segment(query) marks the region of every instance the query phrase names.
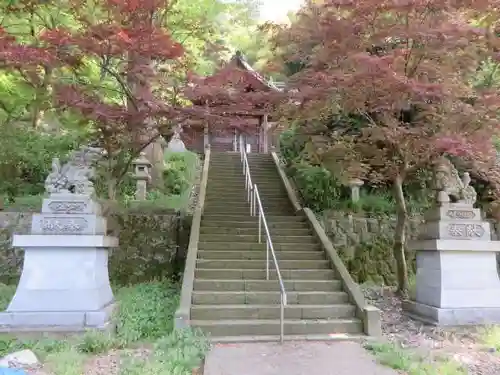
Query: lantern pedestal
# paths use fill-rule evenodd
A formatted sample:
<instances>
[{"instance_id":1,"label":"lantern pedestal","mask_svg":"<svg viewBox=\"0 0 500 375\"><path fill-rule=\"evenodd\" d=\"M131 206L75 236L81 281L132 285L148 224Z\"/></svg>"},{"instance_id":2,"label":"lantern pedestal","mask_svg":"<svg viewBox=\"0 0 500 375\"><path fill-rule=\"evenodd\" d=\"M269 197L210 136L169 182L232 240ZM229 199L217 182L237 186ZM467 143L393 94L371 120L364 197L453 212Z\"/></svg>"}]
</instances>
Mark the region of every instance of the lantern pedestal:
<instances>
[{"instance_id":1,"label":"lantern pedestal","mask_svg":"<svg viewBox=\"0 0 500 375\"><path fill-rule=\"evenodd\" d=\"M53 195L44 200L42 213L33 215L31 235L14 235L13 246L23 248L25 252L22 274L15 294L6 311L0 314L0 331L81 331L89 328L106 329L109 325L114 301L108 274L108 249L119 246L117 238L106 236L106 219L100 216L100 206L88 195L62 193Z\"/></svg>"},{"instance_id":2,"label":"lantern pedestal","mask_svg":"<svg viewBox=\"0 0 500 375\"><path fill-rule=\"evenodd\" d=\"M403 309L412 317L438 326L487 324L500 323L500 280L497 267L496 253L500 251L500 241L491 241L490 224L482 220L480 210L466 204L446 204L429 212L426 216L426 224L422 227L419 240L409 244L417 251L416 300L403 302Z\"/></svg>"}]
</instances>

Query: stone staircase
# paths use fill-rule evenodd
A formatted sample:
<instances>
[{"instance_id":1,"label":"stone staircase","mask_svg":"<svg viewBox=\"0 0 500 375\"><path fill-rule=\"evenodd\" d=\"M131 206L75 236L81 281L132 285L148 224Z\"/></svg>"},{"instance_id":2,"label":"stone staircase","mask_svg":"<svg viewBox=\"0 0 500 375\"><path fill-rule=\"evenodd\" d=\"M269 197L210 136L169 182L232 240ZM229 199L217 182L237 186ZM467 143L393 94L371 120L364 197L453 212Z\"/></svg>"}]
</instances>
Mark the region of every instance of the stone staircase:
<instances>
[{"instance_id":1,"label":"stone staircase","mask_svg":"<svg viewBox=\"0 0 500 375\"><path fill-rule=\"evenodd\" d=\"M266 245L258 243L257 218L250 216L239 153L221 153L213 152L210 163L204 213L201 222L190 312L191 325L200 328L217 341L276 340L280 332L280 293L276 274L271 264L271 280L266 280L265 273ZM350 301L317 239L313 235L305 216L294 213L286 192L271 156L266 154L248 154L252 179L258 186L287 293L288 303L285 309L285 335L290 338L308 336L328 337L333 334L363 335L363 325L361 320L355 317L355 307Z\"/></svg>"}]
</instances>

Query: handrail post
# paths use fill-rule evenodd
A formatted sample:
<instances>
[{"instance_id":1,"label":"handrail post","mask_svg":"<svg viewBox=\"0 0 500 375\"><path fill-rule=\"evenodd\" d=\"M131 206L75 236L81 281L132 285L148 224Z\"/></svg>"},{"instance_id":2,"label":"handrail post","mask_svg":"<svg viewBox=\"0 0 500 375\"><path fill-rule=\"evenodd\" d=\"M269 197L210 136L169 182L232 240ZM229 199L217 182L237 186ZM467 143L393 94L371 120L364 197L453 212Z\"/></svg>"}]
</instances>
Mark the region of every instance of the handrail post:
<instances>
[{"instance_id":1,"label":"handrail post","mask_svg":"<svg viewBox=\"0 0 500 375\"><path fill-rule=\"evenodd\" d=\"M255 216L255 212L254 205L255 198L254 189L252 189L252 191L250 193L250 214L251 216Z\"/></svg>"},{"instance_id":2,"label":"handrail post","mask_svg":"<svg viewBox=\"0 0 500 375\"><path fill-rule=\"evenodd\" d=\"M281 292L280 297L280 322L280 343L283 344L284 340L284 308L286 303L285 298L285 296L283 292Z\"/></svg>"},{"instance_id":3,"label":"handrail post","mask_svg":"<svg viewBox=\"0 0 500 375\"><path fill-rule=\"evenodd\" d=\"M257 199L257 188L255 184L254 186L254 194L253 209L254 215L255 217L255 213L257 209L257 203L256 205ZM259 211L259 216L260 214L260 209Z\"/></svg>"},{"instance_id":4,"label":"handrail post","mask_svg":"<svg viewBox=\"0 0 500 375\"><path fill-rule=\"evenodd\" d=\"M270 240L266 239L266 280L269 280L269 247L269 241Z\"/></svg>"},{"instance_id":5,"label":"handrail post","mask_svg":"<svg viewBox=\"0 0 500 375\"><path fill-rule=\"evenodd\" d=\"M261 243L262 231L262 216L260 211L259 209L258 220L258 243Z\"/></svg>"}]
</instances>

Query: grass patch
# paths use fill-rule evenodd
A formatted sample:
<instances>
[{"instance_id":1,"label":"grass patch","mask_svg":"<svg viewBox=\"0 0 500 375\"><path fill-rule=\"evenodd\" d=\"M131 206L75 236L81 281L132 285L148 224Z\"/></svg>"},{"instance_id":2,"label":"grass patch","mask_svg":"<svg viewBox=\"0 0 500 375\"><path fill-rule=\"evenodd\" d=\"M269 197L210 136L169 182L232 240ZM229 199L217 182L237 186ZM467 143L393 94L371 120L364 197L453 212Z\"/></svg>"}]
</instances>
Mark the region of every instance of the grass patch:
<instances>
[{"instance_id":1,"label":"grass patch","mask_svg":"<svg viewBox=\"0 0 500 375\"><path fill-rule=\"evenodd\" d=\"M59 340L45 337L40 339L23 339L8 335L0 335L0 356L24 349L30 349L42 360L51 373L58 375L81 375L84 371L85 361L92 355L105 353L112 349L121 348L143 342L153 343L154 351L148 358L138 358L128 350L120 370L120 375L191 375L193 369L199 366L209 348L208 340L198 331L187 329L173 332L173 318L178 302L178 287L169 281L156 281L121 288L115 293L119 308L115 318L117 322L117 333L115 337L108 333L96 331L88 331L84 335L74 336ZM8 302L16 288L0 285L0 298Z\"/></svg>"},{"instance_id":2,"label":"grass patch","mask_svg":"<svg viewBox=\"0 0 500 375\"><path fill-rule=\"evenodd\" d=\"M12 335L0 335L0 356L19 350L30 349L40 356L45 357L50 354L71 350L83 354L94 354L106 352L112 348L119 348L138 341L147 341L152 342L171 333L173 328L173 318L178 302L178 288L172 283L158 281L120 288L115 295L120 307L115 318L117 323L117 336L112 336L108 333L90 330L83 335L75 336L62 340L58 340L45 337L38 339L17 338ZM15 289L9 286L2 286L0 291L4 290L0 297L8 303Z\"/></svg>"},{"instance_id":3,"label":"grass patch","mask_svg":"<svg viewBox=\"0 0 500 375\"><path fill-rule=\"evenodd\" d=\"M178 331L174 331L170 334L156 341L154 354L149 358L135 358L130 356L123 359L124 364L120 371L120 375L141 375L145 374L152 375L191 375L194 368L198 368L209 349L209 342L199 331L187 329Z\"/></svg>"},{"instance_id":4,"label":"grass patch","mask_svg":"<svg viewBox=\"0 0 500 375\"><path fill-rule=\"evenodd\" d=\"M2 311L6 309L11 300L14 295L16 290L16 286L14 285L9 285L1 284L0 282L0 311Z\"/></svg>"},{"instance_id":5,"label":"grass patch","mask_svg":"<svg viewBox=\"0 0 500 375\"><path fill-rule=\"evenodd\" d=\"M378 361L383 365L403 372L408 375L467 375L467 371L459 364L453 361L441 358L436 358L432 361L416 354L393 343L384 343L370 342L365 345L365 348L374 354Z\"/></svg>"},{"instance_id":6,"label":"grass patch","mask_svg":"<svg viewBox=\"0 0 500 375\"><path fill-rule=\"evenodd\" d=\"M137 341L144 340L154 340L171 332L173 328L173 318L178 302L178 288L170 282L151 282L123 288L117 293L117 298L120 308L118 309L117 322L117 337L126 344Z\"/></svg>"},{"instance_id":7,"label":"grass patch","mask_svg":"<svg viewBox=\"0 0 500 375\"><path fill-rule=\"evenodd\" d=\"M60 352L49 354L45 359L44 363L45 367L49 369L53 373L57 375L80 375L84 373L84 366L87 356L83 354L72 348L65 350Z\"/></svg>"},{"instance_id":8,"label":"grass patch","mask_svg":"<svg viewBox=\"0 0 500 375\"><path fill-rule=\"evenodd\" d=\"M16 212L39 212L41 209L44 196L42 195L29 195L25 196L21 196L15 197L13 202L9 200L6 196L3 197L4 209L5 211Z\"/></svg>"},{"instance_id":9,"label":"grass patch","mask_svg":"<svg viewBox=\"0 0 500 375\"><path fill-rule=\"evenodd\" d=\"M500 352L500 325L494 325L492 326L486 327L480 331L481 341L483 345L487 347L488 350L492 350L496 352Z\"/></svg>"},{"instance_id":10,"label":"grass patch","mask_svg":"<svg viewBox=\"0 0 500 375\"><path fill-rule=\"evenodd\" d=\"M79 353L92 354L99 354L108 352L112 348L120 347L122 343L109 333L91 330L87 332L79 339L74 347Z\"/></svg>"}]
</instances>

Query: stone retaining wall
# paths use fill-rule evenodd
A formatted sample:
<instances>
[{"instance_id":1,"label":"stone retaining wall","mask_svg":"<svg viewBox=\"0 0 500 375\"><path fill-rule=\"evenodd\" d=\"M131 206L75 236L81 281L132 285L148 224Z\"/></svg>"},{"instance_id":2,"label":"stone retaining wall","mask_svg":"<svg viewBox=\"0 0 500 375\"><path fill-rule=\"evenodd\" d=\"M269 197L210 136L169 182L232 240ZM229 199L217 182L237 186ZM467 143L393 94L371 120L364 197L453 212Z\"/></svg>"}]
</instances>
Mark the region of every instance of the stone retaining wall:
<instances>
[{"instance_id":1,"label":"stone retaining wall","mask_svg":"<svg viewBox=\"0 0 500 375\"><path fill-rule=\"evenodd\" d=\"M325 211L319 218L320 222L336 247L348 247L355 246L364 242L370 242L373 238L382 236L392 238L394 234L396 218L368 218L355 216L336 211ZM416 217L410 219L407 227L409 239L417 238L420 226L423 222L422 218ZM492 225L492 239L496 240L499 236L500 225L493 220L488 220Z\"/></svg>"},{"instance_id":2,"label":"stone retaining wall","mask_svg":"<svg viewBox=\"0 0 500 375\"><path fill-rule=\"evenodd\" d=\"M328 211L319 216L319 220L340 255L355 281L362 283L366 282L393 285L396 281L396 268L392 252L392 243L396 222L396 218L370 218L358 217L339 212ZM408 239L416 238L422 219L417 217L409 220L408 225ZM415 254L411 251L407 251L406 256L411 274L415 268ZM492 240L500 239L499 232L500 226L494 220L489 220L492 225Z\"/></svg>"},{"instance_id":3,"label":"stone retaining wall","mask_svg":"<svg viewBox=\"0 0 500 375\"><path fill-rule=\"evenodd\" d=\"M372 218L358 217L337 212L330 211L326 211L319 218L326 232L330 237L335 247L355 246L361 243L370 241L375 237L382 236L393 237L396 222L396 218ZM409 221L408 226L409 237L414 238L418 234L419 226L423 221L419 218L414 218Z\"/></svg>"},{"instance_id":4,"label":"stone retaining wall","mask_svg":"<svg viewBox=\"0 0 500 375\"><path fill-rule=\"evenodd\" d=\"M109 262L110 276L114 284L122 284L151 280L155 278L170 277L178 274L183 269L183 259L189 236L189 217L180 217L174 212L160 214L120 213L109 215L108 220L108 234L119 237L119 248L111 252ZM11 237L12 233L21 234L26 234L30 233L32 213L6 212L0 212L0 282L7 283L15 282L19 275L23 258L23 252L19 249L12 249L11 244Z\"/></svg>"}]
</instances>

